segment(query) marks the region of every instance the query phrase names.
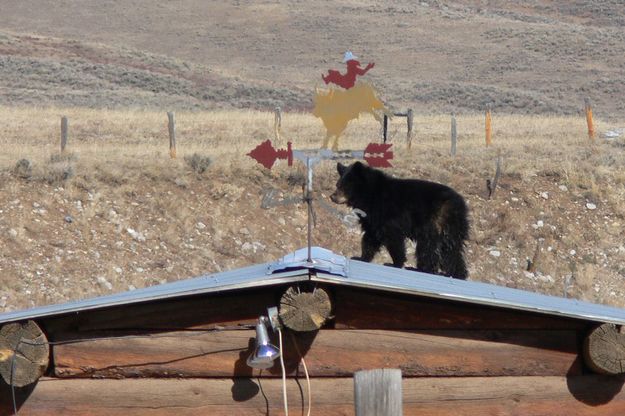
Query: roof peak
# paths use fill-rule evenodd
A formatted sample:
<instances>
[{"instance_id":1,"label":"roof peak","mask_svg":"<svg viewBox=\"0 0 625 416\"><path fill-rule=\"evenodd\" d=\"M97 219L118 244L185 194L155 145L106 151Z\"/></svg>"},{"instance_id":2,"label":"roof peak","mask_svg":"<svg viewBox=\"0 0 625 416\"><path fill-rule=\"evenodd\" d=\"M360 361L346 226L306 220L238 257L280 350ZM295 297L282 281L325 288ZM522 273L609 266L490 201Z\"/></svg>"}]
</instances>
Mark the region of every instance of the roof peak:
<instances>
[{"instance_id":1,"label":"roof peak","mask_svg":"<svg viewBox=\"0 0 625 416\"><path fill-rule=\"evenodd\" d=\"M304 268L327 272L331 274L347 277L347 272L348 260L345 256L339 255L325 248L315 246L310 248L310 253L307 247L295 251L270 264L268 268L268 273L273 273L290 269L300 268Z\"/></svg>"},{"instance_id":2,"label":"roof peak","mask_svg":"<svg viewBox=\"0 0 625 416\"><path fill-rule=\"evenodd\" d=\"M144 288L110 295L0 314L0 324L31 319L36 319L115 306L134 304L212 293L310 281L339 285L345 285L380 291L390 292L526 311L598 322L608 322L625 325L625 309L525 291L476 281L465 281L419 272L352 260L321 247L310 247L310 256L307 248L302 248L275 261Z\"/></svg>"}]
</instances>

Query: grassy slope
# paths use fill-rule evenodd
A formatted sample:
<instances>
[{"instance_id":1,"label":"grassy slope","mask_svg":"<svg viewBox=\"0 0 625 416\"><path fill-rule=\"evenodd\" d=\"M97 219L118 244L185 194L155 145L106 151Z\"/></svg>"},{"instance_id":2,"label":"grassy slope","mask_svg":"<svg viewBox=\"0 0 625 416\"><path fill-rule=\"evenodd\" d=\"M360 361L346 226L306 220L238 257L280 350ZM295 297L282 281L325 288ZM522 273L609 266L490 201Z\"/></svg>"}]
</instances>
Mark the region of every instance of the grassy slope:
<instances>
[{"instance_id":1,"label":"grassy slope","mask_svg":"<svg viewBox=\"0 0 625 416\"><path fill-rule=\"evenodd\" d=\"M168 159L166 115L160 112L69 109L21 109L1 107L0 139L4 152L0 161L0 244L4 250L0 262L0 305L4 310L80 298L272 260L305 245L305 209L300 205L263 210L259 208L263 188L277 187L287 195L299 195L303 169L280 164L268 172L244 155L257 144L272 136L273 114L241 111L177 113L178 160ZM391 123L391 136L396 143L392 174L403 177L420 177L450 184L467 197L471 210L472 234L468 249L471 279L561 295L566 289L569 296L623 306L625 208L622 203L625 186L623 141L601 142L592 148L585 135L585 120L581 118L494 115L494 147L484 148L482 116L463 116L458 118L459 152L455 160L448 156L449 119L445 116L419 116L414 120L418 138L409 152L402 141L404 127L399 121ZM350 229L318 204L314 243L349 256L359 253L359 231ZM284 137L293 140L295 148L316 148L323 133L320 121L307 114L286 114L283 119ZM377 137L379 128L372 119L365 118L349 126L342 148L360 148L366 140L362 137ZM332 163L322 164L316 172L316 188L327 205L337 177ZM503 156L503 174L495 198L487 201L485 180L493 176L497 152ZM68 114L70 121L69 155L58 156L59 114ZM184 158L195 153L212 158L213 164L202 175L194 172ZM31 176L23 179L13 169L16 161L25 157L33 163ZM537 243L540 251L535 274L525 273L527 259L535 256ZM617 125L599 120L599 131ZM70 179L63 179L63 172L72 172ZM587 209L588 202L597 205L595 210Z\"/></svg>"},{"instance_id":2,"label":"grassy slope","mask_svg":"<svg viewBox=\"0 0 625 416\"><path fill-rule=\"evenodd\" d=\"M323 134L320 121L295 111L310 109L312 92L322 70L341 67L340 58L346 48L378 64L369 76L391 106L415 108L417 141L410 153L398 146L392 173L404 177L421 177L451 184L467 197L471 208L473 230L468 255L472 279L576 297L623 306L625 208L622 140L588 146L583 118L578 115L584 95L592 97L599 130L623 126L625 83L625 12L620 1L526 1L521 4L501 1L414 1L266 2L212 2L189 0L177 2L69 0L54 5L38 0L4 3L0 15L0 111L0 221L0 311L96 295L275 259L304 245L305 216L302 206L280 207L268 211L259 209L262 190L275 185L289 195L300 193L301 168L279 167L265 172L243 155L271 134L272 114L201 109L285 107L284 134L299 148L316 148ZM319 223L314 242L349 256L359 252L359 234L318 206ZM349 127L342 147L356 148L379 137L378 126L365 118ZM165 110L177 110L180 159L168 159ZM494 148L484 150L482 119L474 115L488 102L494 103ZM449 117L423 115L444 113L459 111L459 155L453 160L448 155ZM494 200L486 200L485 180L493 175L497 151L503 155L504 173ZM316 177L320 196L326 202L337 176L330 164L321 166ZM70 154L58 156L59 115L70 116ZM183 157L196 153L213 158L213 164L202 174L195 173ZM22 157L33 163L33 171L23 177L13 168ZM539 245L536 273L525 273L526 259L535 257ZM568 114L573 117L531 117L501 113ZM397 141L404 135L400 122L393 122L390 135Z\"/></svg>"}]
</instances>

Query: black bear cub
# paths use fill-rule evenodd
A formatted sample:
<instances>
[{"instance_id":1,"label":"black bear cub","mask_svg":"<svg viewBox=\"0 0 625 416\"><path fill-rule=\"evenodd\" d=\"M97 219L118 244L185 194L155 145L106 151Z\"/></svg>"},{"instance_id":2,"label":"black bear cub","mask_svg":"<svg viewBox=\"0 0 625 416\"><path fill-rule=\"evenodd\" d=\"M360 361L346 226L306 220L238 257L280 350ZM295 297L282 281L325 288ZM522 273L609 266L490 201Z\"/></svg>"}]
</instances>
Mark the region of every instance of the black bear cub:
<instances>
[{"instance_id":1,"label":"black bear cub","mask_svg":"<svg viewBox=\"0 0 625 416\"><path fill-rule=\"evenodd\" d=\"M362 239L362 252L360 260L370 262L383 245L387 248L395 267L402 267L406 261L406 252L405 239L408 238L416 242L416 265L418 270L429 273L439 274L465 280L468 274L464 257L464 246L469 234L468 209L463 197L448 186L423 180L393 178L380 171L364 165L360 161L347 167L338 162L337 167L340 178L337 183L336 190L331 196L332 201L340 204L345 203L349 206L364 211L360 219L361 228L364 232Z\"/></svg>"}]
</instances>

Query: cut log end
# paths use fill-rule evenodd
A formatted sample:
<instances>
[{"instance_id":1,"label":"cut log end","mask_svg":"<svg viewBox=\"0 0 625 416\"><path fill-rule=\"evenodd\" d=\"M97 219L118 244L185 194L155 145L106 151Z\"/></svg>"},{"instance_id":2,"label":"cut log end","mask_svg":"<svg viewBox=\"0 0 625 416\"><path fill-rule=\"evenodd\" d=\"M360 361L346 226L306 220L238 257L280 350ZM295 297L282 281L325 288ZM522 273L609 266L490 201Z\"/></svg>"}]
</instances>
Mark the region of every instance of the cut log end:
<instances>
[{"instance_id":1,"label":"cut log end","mask_svg":"<svg viewBox=\"0 0 625 416\"><path fill-rule=\"evenodd\" d=\"M596 373L610 375L616 375L625 374L625 334L620 332L620 328L613 324L606 323L601 325L589 333L584 342L584 356L587 366Z\"/></svg>"},{"instance_id":2,"label":"cut log end","mask_svg":"<svg viewBox=\"0 0 625 416\"><path fill-rule=\"evenodd\" d=\"M306 331L312 331L320 329L329 317L331 312L331 303L328 294L322 289L316 289L312 292L299 292L291 286L282 296L280 302L280 310L279 315L283 324L293 330L301 332Z\"/></svg>"},{"instance_id":3,"label":"cut log end","mask_svg":"<svg viewBox=\"0 0 625 416\"><path fill-rule=\"evenodd\" d=\"M31 384L39 379L47 369L49 361L49 348L47 338L36 323L32 321L6 324L0 330L0 373L7 384L11 384L17 387L22 387Z\"/></svg>"}]
</instances>

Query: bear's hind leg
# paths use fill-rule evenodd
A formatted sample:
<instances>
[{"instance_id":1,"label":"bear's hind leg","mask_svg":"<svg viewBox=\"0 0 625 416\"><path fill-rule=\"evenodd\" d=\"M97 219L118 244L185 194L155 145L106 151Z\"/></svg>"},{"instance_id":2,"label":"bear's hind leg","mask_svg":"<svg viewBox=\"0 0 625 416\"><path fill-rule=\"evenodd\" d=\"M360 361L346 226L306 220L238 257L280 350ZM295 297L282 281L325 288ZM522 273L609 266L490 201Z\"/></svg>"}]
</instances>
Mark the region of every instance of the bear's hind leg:
<instances>
[{"instance_id":1,"label":"bear's hind leg","mask_svg":"<svg viewBox=\"0 0 625 416\"><path fill-rule=\"evenodd\" d=\"M422 272L434 274L438 273L438 269L440 264L440 255L441 243L439 234L432 226L427 226L417 234L416 263L417 270Z\"/></svg>"},{"instance_id":2,"label":"bear's hind leg","mask_svg":"<svg viewBox=\"0 0 625 416\"><path fill-rule=\"evenodd\" d=\"M446 241L441 248L441 269L444 275L459 279L464 280L469 276L463 254L463 241Z\"/></svg>"},{"instance_id":3,"label":"bear's hind leg","mask_svg":"<svg viewBox=\"0 0 625 416\"><path fill-rule=\"evenodd\" d=\"M398 268L402 268L406 261L406 251L405 240L402 235L399 237L393 237L386 240L384 244L386 247L393 261L393 266Z\"/></svg>"}]
</instances>

